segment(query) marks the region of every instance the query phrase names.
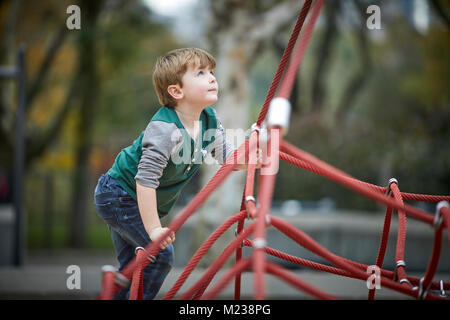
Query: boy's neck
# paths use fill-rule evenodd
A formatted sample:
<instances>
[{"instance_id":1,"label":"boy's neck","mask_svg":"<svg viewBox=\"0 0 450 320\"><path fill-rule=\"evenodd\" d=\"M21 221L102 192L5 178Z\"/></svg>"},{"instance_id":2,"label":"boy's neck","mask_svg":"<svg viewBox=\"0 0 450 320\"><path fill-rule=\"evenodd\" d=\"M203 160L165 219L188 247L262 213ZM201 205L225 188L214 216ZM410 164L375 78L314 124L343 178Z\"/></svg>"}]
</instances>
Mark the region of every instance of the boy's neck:
<instances>
[{"instance_id":1,"label":"boy's neck","mask_svg":"<svg viewBox=\"0 0 450 320\"><path fill-rule=\"evenodd\" d=\"M182 122L185 127L193 128L195 124L195 122L200 120L200 116L202 111L203 111L204 107L198 107L198 108L187 105L181 103L175 107L175 110L179 118Z\"/></svg>"}]
</instances>

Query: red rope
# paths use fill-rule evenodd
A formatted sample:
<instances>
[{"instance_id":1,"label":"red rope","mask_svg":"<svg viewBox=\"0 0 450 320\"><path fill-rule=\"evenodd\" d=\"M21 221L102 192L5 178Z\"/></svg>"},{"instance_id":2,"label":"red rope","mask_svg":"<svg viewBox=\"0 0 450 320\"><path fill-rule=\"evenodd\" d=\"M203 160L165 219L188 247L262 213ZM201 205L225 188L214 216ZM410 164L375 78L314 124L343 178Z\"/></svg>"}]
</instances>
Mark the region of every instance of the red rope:
<instances>
[{"instance_id":1,"label":"red rope","mask_svg":"<svg viewBox=\"0 0 450 320\"><path fill-rule=\"evenodd\" d=\"M436 195L417 194L413 193L406 193L402 192L402 196L404 200L415 201L433 202L446 201L450 201L450 196Z\"/></svg>"},{"instance_id":2,"label":"red rope","mask_svg":"<svg viewBox=\"0 0 450 320\"><path fill-rule=\"evenodd\" d=\"M225 231L232 225L237 221L240 221L246 215L246 211L242 211L229 218L212 233L208 238L200 247L185 267L182 273L170 290L166 294L163 298L163 300L167 300L172 299L182 286L195 268L198 263L210 248Z\"/></svg>"},{"instance_id":3,"label":"red rope","mask_svg":"<svg viewBox=\"0 0 450 320\"><path fill-rule=\"evenodd\" d=\"M277 276L284 280L287 283L301 290L306 292L316 298L326 300L336 300L336 298L307 283L300 279L295 275L293 273L286 270L273 263L269 262L267 264L267 271L272 274Z\"/></svg>"},{"instance_id":4,"label":"red rope","mask_svg":"<svg viewBox=\"0 0 450 320\"><path fill-rule=\"evenodd\" d=\"M265 247L264 250L269 254L273 256L311 269L326 272L354 279L355 278L360 279L353 276L353 274L342 269L326 265L309 260L293 256L280 251L269 247ZM394 275L394 272L380 268L381 275L387 278L392 279ZM343 258L345 260L354 265L362 270L367 270L368 265L363 264L356 262ZM418 285L420 280L419 278L408 276L407 279L414 285ZM433 282L430 289L440 289L440 282ZM244 241L246 246L252 247L253 243L248 239ZM444 289L446 290L450 289L450 282L444 282Z\"/></svg>"},{"instance_id":5,"label":"red rope","mask_svg":"<svg viewBox=\"0 0 450 320\"><path fill-rule=\"evenodd\" d=\"M443 218L444 225L446 226L447 230L447 235L449 247L450 247L450 208L446 207L442 207L444 208L441 208L440 212Z\"/></svg>"},{"instance_id":6,"label":"red rope","mask_svg":"<svg viewBox=\"0 0 450 320\"><path fill-rule=\"evenodd\" d=\"M112 300L114 296L114 292L116 291L116 287L119 288L115 283L116 274L112 271L106 271L103 273L102 286L103 289L100 295L95 299L98 300Z\"/></svg>"},{"instance_id":7,"label":"red rope","mask_svg":"<svg viewBox=\"0 0 450 320\"><path fill-rule=\"evenodd\" d=\"M235 277L235 286L234 299L236 300L240 300L241 278L241 273L237 273ZM241 233L244 227L245 220L245 216L243 216L238 222L236 230L236 234ZM239 246L237 250L236 251L235 258L236 264L239 263L242 258L242 246ZM245 209L245 187L244 185L244 190L241 202L241 211L244 211L246 215L247 213Z\"/></svg>"},{"instance_id":8,"label":"red rope","mask_svg":"<svg viewBox=\"0 0 450 320\"><path fill-rule=\"evenodd\" d=\"M242 259L238 262L223 276L221 280L217 282L217 283L202 299L206 300L210 300L215 299L215 298L227 285L231 280L234 277L241 274L244 270L248 269L251 264L251 259L249 258L244 258L246 259Z\"/></svg>"},{"instance_id":9,"label":"red rope","mask_svg":"<svg viewBox=\"0 0 450 320\"><path fill-rule=\"evenodd\" d=\"M306 17L308 13L311 6L312 0L306 0L300 12L295 26L291 34L290 38L286 47L284 51L281 59L269 89L262 107L258 116L256 123L259 127L264 120L267 114L270 104L270 103L274 96L280 82L283 73L288 62L303 25Z\"/></svg>"},{"instance_id":10,"label":"red rope","mask_svg":"<svg viewBox=\"0 0 450 320\"><path fill-rule=\"evenodd\" d=\"M314 26L319 15L322 7L324 3L324 0L316 0L314 4L313 10L303 33L298 46L295 53L290 62L279 91L277 96L284 98L289 99L293 86L299 70L300 65L302 61L307 47L311 37Z\"/></svg>"},{"instance_id":11,"label":"red rope","mask_svg":"<svg viewBox=\"0 0 450 320\"><path fill-rule=\"evenodd\" d=\"M405 266L399 262L404 262L404 249L406 237L406 215L403 210L399 210L398 213L399 218L397 239L396 256L396 270L394 276L398 279L407 279L405 271ZM377 258L376 264L380 269L382 266L386 250L387 243L392 212L392 208L387 207L384 226L383 231L382 238L379 251ZM402 197L396 182L392 182L394 183L390 183L389 187L394 197L399 203L403 205ZM373 301L375 293L375 288L369 290L369 295L368 299ZM404 285L409 285L405 281Z\"/></svg>"},{"instance_id":12,"label":"red rope","mask_svg":"<svg viewBox=\"0 0 450 320\"><path fill-rule=\"evenodd\" d=\"M249 162L247 170L246 181L245 183L244 194L246 200L249 197L253 197L254 188L255 172L256 149L258 139L258 135L257 131L253 131L249 139L249 147L252 151L249 151ZM257 212L254 202L248 202L244 200L244 203L248 212L251 217L256 218Z\"/></svg>"},{"instance_id":13,"label":"red rope","mask_svg":"<svg viewBox=\"0 0 450 320\"><path fill-rule=\"evenodd\" d=\"M262 244L256 248L253 253L253 266L255 281L254 280L255 296L256 301L265 299L265 285L264 281L265 267L265 256L263 248L266 241L266 218L270 209L274 186L276 178L276 173L268 174L263 174L261 169L259 174L260 183L258 193L258 199L260 199L257 218L257 224L255 232L255 240ZM270 139L277 139L276 143L272 143L269 141L267 145L267 152L264 153L264 156L270 155L270 166L274 166L278 167L278 163L273 163L273 161L279 161L278 150L281 140L280 128L273 128L271 131L271 135ZM273 145L275 148L271 149Z\"/></svg>"},{"instance_id":14,"label":"red rope","mask_svg":"<svg viewBox=\"0 0 450 320\"><path fill-rule=\"evenodd\" d=\"M357 262L345 258L341 258L364 271L367 270L368 265ZM381 276L390 279L390 280L394 278L394 272L392 271L381 269ZM408 276L407 275L407 280L409 280L413 286L418 286L420 279L416 277ZM440 283L438 282L432 282L431 287L433 289L439 289L440 287ZM446 290L450 289L450 282L444 282L443 284L444 286L445 291Z\"/></svg>"},{"instance_id":15,"label":"red rope","mask_svg":"<svg viewBox=\"0 0 450 320\"><path fill-rule=\"evenodd\" d=\"M395 257L397 266L396 267L396 274L397 280L406 279L405 265L399 263L404 261L404 255L406 236L406 215L404 210L398 210L398 229L397 238L396 253ZM392 183L391 188L393 195L395 199L399 204L403 205L403 201L400 192L396 183ZM406 282L404 285L408 285Z\"/></svg>"},{"instance_id":16,"label":"red rope","mask_svg":"<svg viewBox=\"0 0 450 320\"><path fill-rule=\"evenodd\" d=\"M327 171L320 168L314 165L314 164L292 156L289 154L284 152L280 152L280 158L296 166L312 172L322 176L327 177ZM450 196L438 195L432 195L418 194L402 192L401 194L404 200L415 201L433 202L446 201L450 201ZM386 188L371 184L357 179L353 177L342 171L339 172L344 176L346 176L350 179L354 179L355 183L359 183L373 189L373 190L382 194L386 194Z\"/></svg>"},{"instance_id":17,"label":"red rope","mask_svg":"<svg viewBox=\"0 0 450 320\"><path fill-rule=\"evenodd\" d=\"M199 280L187 291L177 299L183 300L190 299L193 295L195 299L200 298L203 293L206 289L212 279L217 272L223 265L237 247L241 245L243 240L253 233L256 226L255 223L252 223L243 230L224 250L215 261L207 270Z\"/></svg>"},{"instance_id":18,"label":"red rope","mask_svg":"<svg viewBox=\"0 0 450 320\"><path fill-rule=\"evenodd\" d=\"M334 274L348 277L353 278L350 273L338 268L332 267L315 262L305 259L290 255L275 249L266 246L264 249L266 253L278 258L309 268ZM253 241L245 240L245 245L251 247L253 246Z\"/></svg>"},{"instance_id":19,"label":"red rope","mask_svg":"<svg viewBox=\"0 0 450 320\"><path fill-rule=\"evenodd\" d=\"M241 274L237 272L235 279L235 288L234 299L236 300L240 300L241 292ZM236 251L236 263L239 263L242 258L242 249L240 246ZM245 217L238 222L237 232L239 233L242 232L244 225Z\"/></svg>"},{"instance_id":20,"label":"red rope","mask_svg":"<svg viewBox=\"0 0 450 320\"><path fill-rule=\"evenodd\" d=\"M420 287L417 298L421 299L425 299L433 278L436 272L438 264L440 257L442 245L442 235L443 227L442 223L440 226L436 228L434 237L433 248L432 252L427 269L425 275L423 279L419 285Z\"/></svg>"},{"instance_id":21,"label":"red rope","mask_svg":"<svg viewBox=\"0 0 450 320\"><path fill-rule=\"evenodd\" d=\"M367 274L344 259L330 252L318 244L308 236L301 231L281 220L275 217L272 217L272 225L292 239L296 242L310 251L322 257L337 266L351 273L352 276L362 280L367 280ZM406 287L385 277L380 276L380 281L382 286L398 291L416 298L417 293L411 288ZM433 299L437 297L429 297Z\"/></svg>"},{"instance_id":22,"label":"red rope","mask_svg":"<svg viewBox=\"0 0 450 320\"><path fill-rule=\"evenodd\" d=\"M144 263L147 259L146 255L144 250L138 248L136 253L137 255L136 259L137 261L137 266L133 273L131 285L130 290L130 294L129 299L132 300L142 300L143 298L143 271L145 263Z\"/></svg>"},{"instance_id":23,"label":"red rope","mask_svg":"<svg viewBox=\"0 0 450 320\"><path fill-rule=\"evenodd\" d=\"M376 265L380 268L382 267L387 247L388 240L390 227L391 222L392 212L393 211L391 207L387 207L385 215L385 218L384 223L380 245L376 261ZM373 301L375 293L375 288L369 290L369 295L368 299Z\"/></svg>"},{"instance_id":24,"label":"red rope","mask_svg":"<svg viewBox=\"0 0 450 320\"><path fill-rule=\"evenodd\" d=\"M394 200L385 195L375 191L370 187L360 183L346 174L342 174L342 171L331 166L304 151L303 151L283 140L280 149L304 161L311 163L320 168L326 177L373 200L394 208L398 210L404 210L414 218L429 224L432 224L433 218L431 215L424 211L409 205L400 205Z\"/></svg>"}]
</instances>

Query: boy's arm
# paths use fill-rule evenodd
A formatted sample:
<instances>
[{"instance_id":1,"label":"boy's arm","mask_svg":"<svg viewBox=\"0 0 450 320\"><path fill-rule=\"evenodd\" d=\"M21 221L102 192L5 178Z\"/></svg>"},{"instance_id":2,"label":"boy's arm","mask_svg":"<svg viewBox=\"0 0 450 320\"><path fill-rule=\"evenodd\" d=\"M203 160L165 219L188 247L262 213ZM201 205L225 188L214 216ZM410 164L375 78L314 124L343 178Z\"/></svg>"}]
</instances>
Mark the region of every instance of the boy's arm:
<instances>
[{"instance_id":1,"label":"boy's arm","mask_svg":"<svg viewBox=\"0 0 450 320\"><path fill-rule=\"evenodd\" d=\"M164 168L166 167L172 150L177 142L176 136L174 140L172 134L177 128L175 124L158 121L151 121L146 128L142 141L142 154L138 166L138 171L135 177L136 183L136 190L139 210L145 229L153 242L169 229L163 228L159 219L157 208L157 204L156 189L159 185L159 180L163 173ZM164 248L176 239L173 233L161 243L160 247Z\"/></svg>"},{"instance_id":2,"label":"boy's arm","mask_svg":"<svg viewBox=\"0 0 450 320\"><path fill-rule=\"evenodd\" d=\"M220 120L216 113L217 121L217 127L214 141L212 145L212 155L217 161L220 165L224 164L229 157L230 157L235 150L233 146L227 142L225 132ZM245 165L240 165L235 168L234 171L246 169L248 167L244 164Z\"/></svg>"},{"instance_id":3,"label":"boy's arm","mask_svg":"<svg viewBox=\"0 0 450 320\"><path fill-rule=\"evenodd\" d=\"M156 191L154 188L143 186L136 182L136 188L138 204L139 209L142 221L145 229L149 235L150 239L154 242L155 241L166 232L170 229L166 228L163 228L160 221L157 210L157 204ZM172 231L171 233L160 245L161 249L165 248L171 243L175 240L175 235Z\"/></svg>"},{"instance_id":4,"label":"boy's arm","mask_svg":"<svg viewBox=\"0 0 450 320\"><path fill-rule=\"evenodd\" d=\"M235 150L226 140L225 131L220 121L217 117L218 125L216 132L215 139L213 146L213 157L220 163L218 164L223 164L231 155ZM245 164L240 164L235 167L234 171L246 170L248 166L249 158L245 159ZM262 157L260 148L257 151L257 156L256 167L257 169L261 168L261 162L262 164L261 157Z\"/></svg>"},{"instance_id":5,"label":"boy's arm","mask_svg":"<svg viewBox=\"0 0 450 320\"><path fill-rule=\"evenodd\" d=\"M262 151L259 147L257 150L256 157L256 164L255 168L258 169L260 169L262 164ZM249 159L247 158L245 164L241 164L237 166L234 170L234 171L245 170L248 168Z\"/></svg>"}]
</instances>

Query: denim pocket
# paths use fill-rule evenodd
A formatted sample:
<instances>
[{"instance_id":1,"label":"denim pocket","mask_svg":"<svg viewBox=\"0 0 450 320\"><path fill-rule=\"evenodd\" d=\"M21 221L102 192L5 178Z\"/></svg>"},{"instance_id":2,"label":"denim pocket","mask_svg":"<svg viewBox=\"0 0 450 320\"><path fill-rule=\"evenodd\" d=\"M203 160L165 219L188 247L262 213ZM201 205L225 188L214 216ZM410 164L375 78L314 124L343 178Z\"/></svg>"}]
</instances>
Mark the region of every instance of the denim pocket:
<instances>
[{"instance_id":1,"label":"denim pocket","mask_svg":"<svg viewBox=\"0 0 450 320\"><path fill-rule=\"evenodd\" d=\"M134 207L138 208L138 206L137 201L132 198L131 196L127 195L126 196L122 196L118 197L118 206L121 207Z\"/></svg>"},{"instance_id":2,"label":"denim pocket","mask_svg":"<svg viewBox=\"0 0 450 320\"><path fill-rule=\"evenodd\" d=\"M113 192L110 191L106 192L102 192L101 188L96 188L96 193L94 197L94 205L99 216L101 218L105 220L113 219L114 217L117 200L117 195Z\"/></svg>"},{"instance_id":3,"label":"denim pocket","mask_svg":"<svg viewBox=\"0 0 450 320\"><path fill-rule=\"evenodd\" d=\"M127 230L129 231L131 226L132 230L131 235L139 231L136 230L145 230L143 224L139 209L135 201L135 206L130 203L121 203L117 209L118 214L116 218L118 223Z\"/></svg>"},{"instance_id":4,"label":"denim pocket","mask_svg":"<svg viewBox=\"0 0 450 320\"><path fill-rule=\"evenodd\" d=\"M115 214L116 208L114 204L114 202L110 201L106 202L100 203L95 203L95 208L97 213L99 217L108 222L109 220L114 219L115 219Z\"/></svg>"},{"instance_id":5,"label":"denim pocket","mask_svg":"<svg viewBox=\"0 0 450 320\"><path fill-rule=\"evenodd\" d=\"M94 202L95 206L100 206L111 205L114 201L116 199L116 195L112 192L107 192L105 193L101 193L95 194L94 198Z\"/></svg>"}]
</instances>

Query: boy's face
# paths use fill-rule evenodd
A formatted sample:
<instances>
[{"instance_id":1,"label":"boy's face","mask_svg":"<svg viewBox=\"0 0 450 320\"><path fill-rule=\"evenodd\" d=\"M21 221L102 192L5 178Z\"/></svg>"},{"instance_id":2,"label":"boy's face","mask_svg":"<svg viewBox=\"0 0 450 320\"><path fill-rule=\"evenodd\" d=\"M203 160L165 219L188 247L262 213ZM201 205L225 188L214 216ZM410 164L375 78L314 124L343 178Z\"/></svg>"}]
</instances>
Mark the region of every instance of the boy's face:
<instances>
[{"instance_id":1,"label":"boy's face","mask_svg":"<svg viewBox=\"0 0 450 320\"><path fill-rule=\"evenodd\" d=\"M197 60L196 63L190 64L185 74L183 75L182 80L183 85L180 89L182 92L184 101L192 105L206 107L215 103L218 99L218 93L219 87L213 72L209 67L201 67Z\"/></svg>"}]
</instances>

